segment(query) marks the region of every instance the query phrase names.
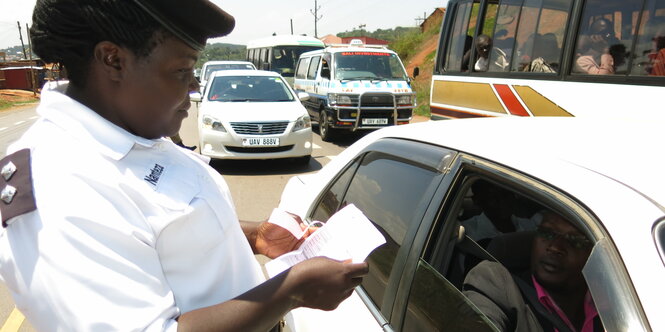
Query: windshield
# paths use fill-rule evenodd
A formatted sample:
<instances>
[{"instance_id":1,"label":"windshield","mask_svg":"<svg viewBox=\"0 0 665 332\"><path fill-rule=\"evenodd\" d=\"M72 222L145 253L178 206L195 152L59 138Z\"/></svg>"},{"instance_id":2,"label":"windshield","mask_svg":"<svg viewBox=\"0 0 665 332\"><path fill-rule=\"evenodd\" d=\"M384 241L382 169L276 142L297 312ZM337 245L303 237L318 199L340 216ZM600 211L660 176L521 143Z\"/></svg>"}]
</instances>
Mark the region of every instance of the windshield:
<instances>
[{"instance_id":1,"label":"windshield","mask_svg":"<svg viewBox=\"0 0 665 332\"><path fill-rule=\"evenodd\" d=\"M280 77L260 76L217 76L212 83L211 88L208 94L208 101L241 102L250 101L257 102L272 102L293 101L294 97L285 82Z\"/></svg>"},{"instance_id":2,"label":"windshield","mask_svg":"<svg viewBox=\"0 0 665 332\"><path fill-rule=\"evenodd\" d=\"M375 52L355 51L353 52L343 52L335 54L335 79L340 80L407 80L407 76L397 55L392 53L384 52Z\"/></svg>"},{"instance_id":3,"label":"windshield","mask_svg":"<svg viewBox=\"0 0 665 332\"><path fill-rule=\"evenodd\" d=\"M275 46L273 49L271 70L281 74L283 77L293 77L297 60L302 53L314 50L321 49L321 47L309 46Z\"/></svg>"},{"instance_id":4,"label":"windshield","mask_svg":"<svg viewBox=\"0 0 665 332\"><path fill-rule=\"evenodd\" d=\"M204 74L204 80L207 80L212 72L222 70L234 70L251 69L251 70L255 69L252 64L217 64L213 65L210 65L206 66L206 70Z\"/></svg>"}]
</instances>

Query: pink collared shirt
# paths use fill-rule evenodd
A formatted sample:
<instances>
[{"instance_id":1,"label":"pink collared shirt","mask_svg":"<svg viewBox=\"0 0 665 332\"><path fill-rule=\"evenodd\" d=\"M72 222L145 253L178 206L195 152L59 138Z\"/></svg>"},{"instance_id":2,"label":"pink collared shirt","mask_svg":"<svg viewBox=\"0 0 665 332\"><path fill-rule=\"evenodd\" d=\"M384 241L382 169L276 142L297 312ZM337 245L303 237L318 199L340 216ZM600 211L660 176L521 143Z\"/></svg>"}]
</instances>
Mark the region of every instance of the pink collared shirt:
<instances>
[{"instance_id":1,"label":"pink collared shirt","mask_svg":"<svg viewBox=\"0 0 665 332\"><path fill-rule=\"evenodd\" d=\"M532 280L536 291L539 302L545 306L550 312L557 314L572 331L577 331L567 316L559 307L544 288L536 281L535 277L532 276ZM590 293L585 294L584 304L585 320L582 328L579 332L594 332L594 319L598 314ZM558 330L554 330L558 332Z\"/></svg>"}]
</instances>

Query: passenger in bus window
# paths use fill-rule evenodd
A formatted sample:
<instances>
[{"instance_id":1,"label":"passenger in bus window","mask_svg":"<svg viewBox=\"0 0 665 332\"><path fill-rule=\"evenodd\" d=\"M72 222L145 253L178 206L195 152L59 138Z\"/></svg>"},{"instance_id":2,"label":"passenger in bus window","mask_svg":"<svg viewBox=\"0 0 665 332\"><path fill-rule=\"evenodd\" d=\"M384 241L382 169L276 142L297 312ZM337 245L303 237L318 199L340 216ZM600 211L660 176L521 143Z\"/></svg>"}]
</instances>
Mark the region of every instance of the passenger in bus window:
<instances>
[{"instance_id":1,"label":"passenger in bus window","mask_svg":"<svg viewBox=\"0 0 665 332\"><path fill-rule=\"evenodd\" d=\"M614 74L616 66L623 61L622 52L625 56L625 48L614 35L611 22L602 18L593 22L589 28L589 33L580 37L578 44L578 56L575 62L574 72L590 74L595 75L599 74L601 75ZM611 53L613 53L617 56L616 60Z\"/></svg>"},{"instance_id":2,"label":"passenger in bus window","mask_svg":"<svg viewBox=\"0 0 665 332\"><path fill-rule=\"evenodd\" d=\"M653 50L649 57L651 61L651 66L649 74L653 76L665 76L665 25L658 28L658 30L653 38Z\"/></svg>"},{"instance_id":3,"label":"passenger in bus window","mask_svg":"<svg viewBox=\"0 0 665 332\"><path fill-rule=\"evenodd\" d=\"M476 51L477 59L474 65L474 71L481 72L487 71L489 66L489 59L490 51L492 48L492 39L488 35L482 34L477 37L476 46ZM502 64L505 63L505 52Z\"/></svg>"},{"instance_id":4,"label":"passenger in bus window","mask_svg":"<svg viewBox=\"0 0 665 332\"><path fill-rule=\"evenodd\" d=\"M478 58L475 63L474 68L475 71L487 71L489 62L488 60L489 56L489 52L492 46L492 41L490 37L484 34L478 36L476 44L476 50Z\"/></svg>"}]
</instances>

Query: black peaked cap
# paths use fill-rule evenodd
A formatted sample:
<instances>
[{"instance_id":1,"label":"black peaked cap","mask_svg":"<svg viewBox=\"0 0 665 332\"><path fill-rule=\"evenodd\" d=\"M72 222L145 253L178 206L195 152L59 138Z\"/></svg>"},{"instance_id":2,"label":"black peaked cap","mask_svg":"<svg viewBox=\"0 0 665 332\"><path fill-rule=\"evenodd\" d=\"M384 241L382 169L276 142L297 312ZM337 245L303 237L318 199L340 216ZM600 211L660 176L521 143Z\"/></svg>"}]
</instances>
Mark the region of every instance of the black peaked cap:
<instances>
[{"instance_id":1,"label":"black peaked cap","mask_svg":"<svg viewBox=\"0 0 665 332\"><path fill-rule=\"evenodd\" d=\"M205 47L208 38L222 37L230 33L235 26L235 20L232 16L210 1L208 0L134 0L137 5L143 9L164 27L191 47L197 50L202 51Z\"/></svg>"}]
</instances>

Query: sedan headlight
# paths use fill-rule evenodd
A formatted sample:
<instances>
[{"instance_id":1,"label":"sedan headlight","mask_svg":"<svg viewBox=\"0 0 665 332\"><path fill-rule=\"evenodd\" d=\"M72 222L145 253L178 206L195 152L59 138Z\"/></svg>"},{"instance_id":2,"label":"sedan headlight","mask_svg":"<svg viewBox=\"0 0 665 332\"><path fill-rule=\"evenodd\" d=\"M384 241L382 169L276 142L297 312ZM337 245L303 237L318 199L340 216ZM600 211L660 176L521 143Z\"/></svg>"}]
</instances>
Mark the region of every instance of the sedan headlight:
<instances>
[{"instance_id":1,"label":"sedan headlight","mask_svg":"<svg viewBox=\"0 0 665 332\"><path fill-rule=\"evenodd\" d=\"M304 115L297 119L292 130L292 132L294 132L311 127L311 120L309 116L308 115Z\"/></svg>"},{"instance_id":2,"label":"sedan headlight","mask_svg":"<svg viewBox=\"0 0 665 332\"><path fill-rule=\"evenodd\" d=\"M217 131L223 132L227 132L223 125L221 121L213 117L208 115L204 115L202 118L202 123L204 128Z\"/></svg>"},{"instance_id":3,"label":"sedan headlight","mask_svg":"<svg viewBox=\"0 0 665 332\"><path fill-rule=\"evenodd\" d=\"M413 95L399 95L401 96L397 96L396 100L398 105L411 105L413 102Z\"/></svg>"}]
</instances>

